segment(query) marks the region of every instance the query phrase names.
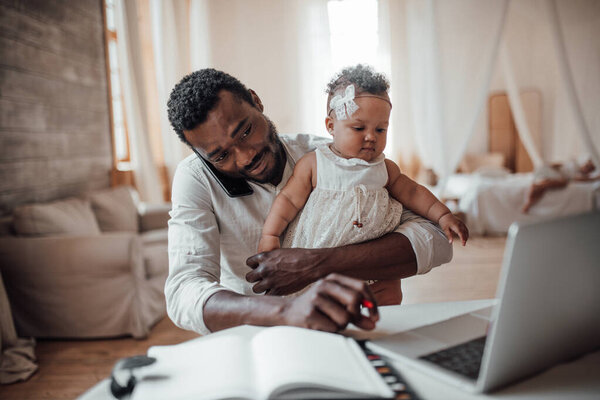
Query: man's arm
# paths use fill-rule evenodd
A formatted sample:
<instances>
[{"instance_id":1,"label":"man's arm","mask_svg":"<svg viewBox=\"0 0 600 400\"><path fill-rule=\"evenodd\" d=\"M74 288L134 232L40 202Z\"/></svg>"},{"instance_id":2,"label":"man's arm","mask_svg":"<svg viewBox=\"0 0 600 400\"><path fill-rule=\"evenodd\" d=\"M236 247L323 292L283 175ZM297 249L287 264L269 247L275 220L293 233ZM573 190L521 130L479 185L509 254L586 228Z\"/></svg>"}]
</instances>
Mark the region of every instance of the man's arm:
<instances>
[{"instance_id":1,"label":"man's arm","mask_svg":"<svg viewBox=\"0 0 600 400\"><path fill-rule=\"evenodd\" d=\"M271 252L258 254L249 258L246 263L254 270L247 274L246 279L250 282L255 282L253 290L258 293L263 291L275 295L293 293L316 281L331 272L335 272L361 279L397 279L427 272L434 267L450 261L452 257L452 247L441 230L429 221L406 210L403 214L403 222L395 232L367 242L334 248L316 249L279 249Z\"/></svg>"},{"instance_id":2,"label":"man's arm","mask_svg":"<svg viewBox=\"0 0 600 400\"><path fill-rule=\"evenodd\" d=\"M209 298L204 307L204 318L206 325L211 331L215 331L245 324L264 326L288 325L333 332L342 330L350 323L367 330L373 329L379 317L374 298L367 284L359 280L336 274L331 274L320 280L307 291L298 297L254 296L246 296L224 291L216 293ZM375 307L371 310L368 317L361 314L361 305L364 299L373 303Z\"/></svg>"},{"instance_id":3,"label":"man's arm","mask_svg":"<svg viewBox=\"0 0 600 400\"><path fill-rule=\"evenodd\" d=\"M373 329L378 318L376 308L368 318L360 313L360 305L363 299L375 302L370 289L361 281L343 276L329 275L301 296L286 299L269 296L244 296L233 292L220 285L220 235L205 184L199 175L185 166L179 167L175 175L173 187L173 207L169 224L169 275L165 284L168 315L177 326L204 334L242 324L251 324L267 326L285 324L329 331L340 331L350 322L365 329Z\"/></svg>"},{"instance_id":4,"label":"man's arm","mask_svg":"<svg viewBox=\"0 0 600 400\"><path fill-rule=\"evenodd\" d=\"M171 217L168 223L169 274L164 287L168 315L177 326L203 334L210 332L204 324L203 313L204 304L215 292L227 289L219 284L221 271L220 264L220 234L212 206L207 183L193 166L183 163L178 166L173 180Z\"/></svg>"}]
</instances>

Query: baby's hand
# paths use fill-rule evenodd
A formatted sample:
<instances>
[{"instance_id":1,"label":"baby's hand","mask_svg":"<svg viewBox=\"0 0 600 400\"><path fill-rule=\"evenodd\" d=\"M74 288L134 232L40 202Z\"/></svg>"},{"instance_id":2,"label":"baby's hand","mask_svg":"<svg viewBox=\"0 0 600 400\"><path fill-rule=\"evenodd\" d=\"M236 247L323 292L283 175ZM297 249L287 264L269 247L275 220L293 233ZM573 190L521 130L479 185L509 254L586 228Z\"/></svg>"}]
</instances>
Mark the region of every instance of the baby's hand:
<instances>
[{"instance_id":1,"label":"baby's hand","mask_svg":"<svg viewBox=\"0 0 600 400\"><path fill-rule=\"evenodd\" d=\"M450 243L454 242L453 241L453 231L461 239L463 247L468 240L469 234L468 230L463 222L451 213L447 213L439 219L439 224L445 233Z\"/></svg>"},{"instance_id":2,"label":"baby's hand","mask_svg":"<svg viewBox=\"0 0 600 400\"><path fill-rule=\"evenodd\" d=\"M257 252L259 253L271 251L280 248L280 242L278 237L269 235L263 235L260 240L259 243Z\"/></svg>"}]
</instances>

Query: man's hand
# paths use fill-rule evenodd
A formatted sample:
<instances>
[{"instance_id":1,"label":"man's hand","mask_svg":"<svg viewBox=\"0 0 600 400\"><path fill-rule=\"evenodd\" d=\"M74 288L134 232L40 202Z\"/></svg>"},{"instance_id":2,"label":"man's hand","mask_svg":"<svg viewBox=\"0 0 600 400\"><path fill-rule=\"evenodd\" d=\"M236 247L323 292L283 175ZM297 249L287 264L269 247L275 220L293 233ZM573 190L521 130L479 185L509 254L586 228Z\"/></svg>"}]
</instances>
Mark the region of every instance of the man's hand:
<instances>
[{"instance_id":1,"label":"man's hand","mask_svg":"<svg viewBox=\"0 0 600 400\"><path fill-rule=\"evenodd\" d=\"M363 281L337 274L330 274L325 278L319 281L300 296L286 299L287 303L284 307L282 313L285 325L289 325L331 332L336 332L345 329L348 324L352 323L361 329L372 330L379 318L376 302L367 284ZM373 304L373 308L369 308L369 316L361 314L361 305L365 299Z\"/></svg>"},{"instance_id":2,"label":"man's hand","mask_svg":"<svg viewBox=\"0 0 600 400\"><path fill-rule=\"evenodd\" d=\"M397 305L401 304L403 296L401 288L401 280L379 280L369 285L369 287L374 296L376 300L378 305Z\"/></svg>"},{"instance_id":3,"label":"man's hand","mask_svg":"<svg viewBox=\"0 0 600 400\"><path fill-rule=\"evenodd\" d=\"M463 222L451 213L447 213L439 219L439 224L442 229L445 233L450 243L454 242L453 241L453 232L461 239L463 247L465 245L467 240L468 240L469 234L468 230Z\"/></svg>"},{"instance_id":4,"label":"man's hand","mask_svg":"<svg viewBox=\"0 0 600 400\"><path fill-rule=\"evenodd\" d=\"M287 249L279 249L265 253L260 253L251 257L246 260L246 264L253 269L246 276L246 280L252 283L257 282L253 287L253 292L258 293L265 292L269 295L284 295L294 293L300 290L321 278L325 274L319 273L319 266L323 261L324 252L317 249L285 248Z\"/></svg>"}]
</instances>

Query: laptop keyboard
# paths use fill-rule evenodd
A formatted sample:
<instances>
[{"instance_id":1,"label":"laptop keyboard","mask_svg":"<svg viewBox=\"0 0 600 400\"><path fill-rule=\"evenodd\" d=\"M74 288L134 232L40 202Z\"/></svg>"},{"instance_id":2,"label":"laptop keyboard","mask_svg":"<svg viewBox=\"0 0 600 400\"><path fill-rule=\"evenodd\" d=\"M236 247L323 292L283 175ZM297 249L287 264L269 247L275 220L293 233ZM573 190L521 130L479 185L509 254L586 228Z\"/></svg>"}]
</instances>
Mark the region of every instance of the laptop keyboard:
<instances>
[{"instance_id":1,"label":"laptop keyboard","mask_svg":"<svg viewBox=\"0 0 600 400\"><path fill-rule=\"evenodd\" d=\"M476 380L479 374L483 353L485 345L486 337L484 336L440 351L419 357L419 358L435 364L452 371L472 379Z\"/></svg>"}]
</instances>

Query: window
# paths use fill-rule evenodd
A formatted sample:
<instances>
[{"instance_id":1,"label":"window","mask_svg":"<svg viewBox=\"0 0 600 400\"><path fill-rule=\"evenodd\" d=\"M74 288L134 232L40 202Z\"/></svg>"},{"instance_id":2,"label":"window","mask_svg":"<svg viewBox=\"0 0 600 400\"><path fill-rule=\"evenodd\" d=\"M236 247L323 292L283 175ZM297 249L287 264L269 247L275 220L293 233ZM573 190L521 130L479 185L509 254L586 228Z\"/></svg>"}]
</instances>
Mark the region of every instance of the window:
<instances>
[{"instance_id":1,"label":"window","mask_svg":"<svg viewBox=\"0 0 600 400\"><path fill-rule=\"evenodd\" d=\"M114 10L115 2L120 0L105 0L105 32L107 55L107 61L108 83L110 94L110 106L112 135L115 167L119 170L129 170L128 164L130 161L130 152L126 120L123 105L123 100L120 81L117 50L117 35L115 25L115 15Z\"/></svg>"},{"instance_id":2,"label":"window","mask_svg":"<svg viewBox=\"0 0 600 400\"><path fill-rule=\"evenodd\" d=\"M336 71L346 66L362 63L367 63L379 70L378 55L379 38L378 27L378 5L377 0L330 0L328 4L328 12L332 61L333 66Z\"/></svg>"},{"instance_id":3,"label":"window","mask_svg":"<svg viewBox=\"0 0 600 400\"><path fill-rule=\"evenodd\" d=\"M385 54L380 47L381 44L379 26L378 0L331 0L327 3L330 34L331 54L332 66L336 72L347 66L355 65L359 63L368 64L391 79L389 55L386 49ZM387 155L394 146L394 136L388 133L385 151ZM392 118L387 132L393 132ZM393 104L393 97L390 91L390 98Z\"/></svg>"}]
</instances>

